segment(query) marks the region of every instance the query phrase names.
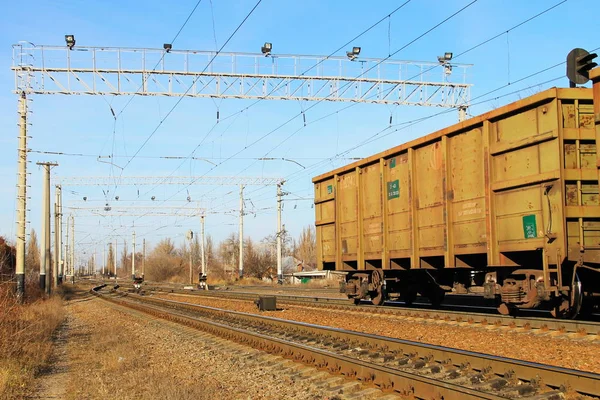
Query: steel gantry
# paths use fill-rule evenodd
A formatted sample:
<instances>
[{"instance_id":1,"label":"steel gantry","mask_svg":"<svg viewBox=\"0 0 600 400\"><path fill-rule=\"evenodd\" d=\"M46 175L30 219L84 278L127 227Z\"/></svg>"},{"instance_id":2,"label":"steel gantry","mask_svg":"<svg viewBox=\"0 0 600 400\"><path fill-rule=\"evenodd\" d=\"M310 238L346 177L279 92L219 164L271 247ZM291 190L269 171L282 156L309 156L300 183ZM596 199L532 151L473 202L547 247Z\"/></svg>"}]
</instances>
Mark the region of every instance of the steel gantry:
<instances>
[{"instance_id":1,"label":"steel gantry","mask_svg":"<svg viewBox=\"0 0 600 400\"><path fill-rule=\"evenodd\" d=\"M113 177L105 176L67 177L56 176L52 179L59 184L65 186L130 186L134 185L138 186L149 185L203 185L226 186L248 185L259 186L273 186L283 182L283 178L273 177L255 177L233 176L130 176L117 176Z\"/></svg>"},{"instance_id":2,"label":"steel gantry","mask_svg":"<svg viewBox=\"0 0 600 400\"><path fill-rule=\"evenodd\" d=\"M27 103L29 95L130 95L285 100L327 101L444 107L458 109L461 121L465 116L470 100L470 84L465 82L470 65L450 63L450 58L438 59L440 63L404 61L386 59L358 58L358 53L349 58L339 57L284 55L244 53L217 53L204 51L171 49L171 45L162 49L96 47L80 47L73 44L66 46L37 46L29 41L13 45L12 68L15 81L14 91L19 97L19 126L16 261L17 295L22 300L24 293L25 232L27 217ZM95 184L128 184L107 177L104 182ZM160 178L159 184L166 184L167 178ZM239 183L241 192L248 183Z\"/></svg>"},{"instance_id":3,"label":"steel gantry","mask_svg":"<svg viewBox=\"0 0 600 400\"><path fill-rule=\"evenodd\" d=\"M150 217L165 216L173 216L189 218L207 214L204 208L181 207L163 206L116 206L112 205L103 207L84 207L70 206L65 208L70 209L74 216L80 217L84 214L88 214L94 216L110 217L115 216L139 217L146 216Z\"/></svg>"},{"instance_id":4,"label":"steel gantry","mask_svg":"<svg viewBox=\"0 0 600 400\"><path fill-rule=\"evenodd\" d=\"M444 68L435 68L440 62L401 61L388 59L333 57L308 55L281 55L250 53L217 53L208 51L164 49L99 47L75 47L71 50L65 46L33 45L27 41L13 46L13 70L15 74L15 89L18 93L23 88L34 94L60 94L173 96L283 100L334 101L461 108L467 108L470 100L470 84L466 83L469 64L444 63ZM457 82L449 81L452 76Z\"/></svg>"}]
</instances>

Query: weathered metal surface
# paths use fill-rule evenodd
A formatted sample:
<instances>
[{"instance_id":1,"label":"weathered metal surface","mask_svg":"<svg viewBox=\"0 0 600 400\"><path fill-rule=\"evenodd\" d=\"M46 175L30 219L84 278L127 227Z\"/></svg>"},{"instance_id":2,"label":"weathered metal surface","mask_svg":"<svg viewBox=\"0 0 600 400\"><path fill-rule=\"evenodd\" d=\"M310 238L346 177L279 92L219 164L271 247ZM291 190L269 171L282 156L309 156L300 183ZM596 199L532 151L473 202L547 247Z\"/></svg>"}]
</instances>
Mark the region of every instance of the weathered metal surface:
<instances>
[{"instance_id":1,"label":"weathered metal surface","mask_svg":"<svg viewBox=\"0 0 600 400\"><path fill-rule=\"evenodd\" d=\"M549 286L560 284L560 265L566 261L574 262L600 260L600 197L598 187L598 160L592 96L592 90L583 88L569 89L553 88L314 178L317 213L317 246L319 269L356 270L375 268L400 269L504 266L513 267L523 265L544 270Z\"/></svg>"}]
</instances>

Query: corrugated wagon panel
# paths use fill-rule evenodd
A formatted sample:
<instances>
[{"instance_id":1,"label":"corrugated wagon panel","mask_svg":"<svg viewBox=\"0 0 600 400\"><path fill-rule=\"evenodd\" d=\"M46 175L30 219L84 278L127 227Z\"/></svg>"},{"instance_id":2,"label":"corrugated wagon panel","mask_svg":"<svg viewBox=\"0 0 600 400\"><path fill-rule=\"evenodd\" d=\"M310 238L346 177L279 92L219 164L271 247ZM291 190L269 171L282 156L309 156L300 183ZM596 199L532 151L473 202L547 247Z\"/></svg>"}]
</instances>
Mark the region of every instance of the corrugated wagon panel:
<instances>
[{"instance_id":1,"label":"corrugated wagon panel","mask_svg":"<svg viewBox=\"0 0 600 400\"><path fill-rule=\"evenodd\" d=\"M384 202L386 200L388 220L388 240L387 247L391 257L410 257L412 220L411 209L411 193L409 169L408 155L405 151L405 153L394 156L387 160L387 164L384 170L384 175L383 179L385 183L384 192Z\"/></svg>"},{"instance_id":2,"label":"corrugated wagon panel","mask_svg":"<svg viewBox=\"0 0 600 400\"><path fill-rule=\"evenodd\" d=\"M383 241L382 188L382 181L381 177L380 164L378 163L361 169L360 188L361 186L361 197L363 236L362 238L364 255L365 259L381 258L382 253Z\"/></svg>"},{"instance_id":3,"label":"corrugated wagon panel","mask_svg":"<svg viewBox=\"0 0 600 400\"><path fill-rule=\"evenodd\" d=\"M598 185L597 157L590 92L583 89L552 89L434 133L315 178L315 199L328 197L324 189L333 177L337 192L329 205L326 201L317 213L318 225L325 220L325 215L333 215L336 229L330 230L323 256L333 260L331 245L335 244L336 261L338 269L411 268L472 267L476 261L492 266L512 266L524 262L533 268L548 264L557 264L568 255L567 249L581 244L600 246L600 195ZM528 253L524 259L514 252ZM318 236L325 240L323 231Z\"/></svg>"},{"instance_id":4,"label":"corrugated wagon panel","mask_svg":"<svg viewBox=\"0 0 600 400\"><path fill-rule=\"evenodd\" d=\"M452 191L448 195L452 202L452 226L454 245L454 253L459 254L480 254L485 253L486 232L485 213L485 177L482 129L476 128L472 130L450 137L450 167ZM449 260L453 266L453 260Z\"/></svg>"}]
</instances>

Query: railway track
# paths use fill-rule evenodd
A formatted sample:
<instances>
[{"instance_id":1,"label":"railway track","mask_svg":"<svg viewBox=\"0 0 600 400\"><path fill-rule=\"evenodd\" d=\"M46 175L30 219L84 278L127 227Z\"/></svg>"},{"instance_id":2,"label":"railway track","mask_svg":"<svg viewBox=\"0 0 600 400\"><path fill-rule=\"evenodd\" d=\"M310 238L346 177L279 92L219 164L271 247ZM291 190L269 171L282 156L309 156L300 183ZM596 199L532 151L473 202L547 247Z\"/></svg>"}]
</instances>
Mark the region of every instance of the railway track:
<instances>
[{"instance_id":1,"label":"railway track","mask_svg":"<svg viewBox=\"0 0 600 400\"><path fill-rule=\"evenodd\" d=\"M460 311L401 307L393 306L377 306L366 304L358 306L350 304L346 299L310 296L278 294L272 294L277 297L277 304L297 304L315 307L321 307L348 312L362 312L399 317L419 322L428 321L444 324L457 325L477 325L492 329L509 329L541 334L547 334L552 333L559 336L580 340L600 341L600 322L592 321L569 320L526 316L517 318L505 315ZM168 287L154 284L150 284L143 287L146 292L161 292L190 295L253 301L260 295L255 293L236 291L201 291Z\"/></svg>"},{"instance_id":2,"label":"railway track","mask_svg":"<svg viewBox=\"0 0 600 400\"><path fill-rule=\"evenodd\" d=\"M437 346L320 326L225 310L177 301L127 294L115 294L108 296L95 290L98 295L110 301L173 321L198 328L233 341L248 344L256 348L357 380L397 395L419 398L434 398L455 399L478 398L494 399L507 398L533 398L538 399L581 398L585 396L600 398L600 375L596 374Z\"/></svg>"}]
</instances>

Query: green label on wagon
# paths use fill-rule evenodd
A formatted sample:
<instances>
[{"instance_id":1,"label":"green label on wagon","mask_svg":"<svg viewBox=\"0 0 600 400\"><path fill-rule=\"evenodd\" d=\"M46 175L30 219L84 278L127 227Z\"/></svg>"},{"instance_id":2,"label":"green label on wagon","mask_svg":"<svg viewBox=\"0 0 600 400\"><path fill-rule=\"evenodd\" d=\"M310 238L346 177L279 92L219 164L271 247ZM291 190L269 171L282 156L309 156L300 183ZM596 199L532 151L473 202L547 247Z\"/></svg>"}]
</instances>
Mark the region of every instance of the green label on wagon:
<instances>
[{"instance_id":1,"label":"green label on wagon","mask_svg":"<svg viewBox=\"0 0 600 400\"><path fill-rule=\"evenodd\" d=\"M399 180L394 180L396 181L387 182L387 199L389 200L397 198L399 198L400 191L399 184Z\"/></svg>"},{"instance_id":2,"label":"green label on wagon","mask_svg":"<svg viewBox=\"0 0 600 400\"><path fill-rule=\"evenodd\" d=\"M396 158L392 158L390 161L390 168L395 168L396 166Z\"/></svg>"},{"instance_id":3,"label":"green label on wagon","mask_svg":"<svg viewBox=\"0 0 600 400\"><path fill-rule=\"evenodd\" d=\"M537 231L536 220L535 215L528 215L522 217L523 222L524 236L526 238L536 238L537 236Z\"/></svg>"},{"instance_id":4,"label":"green label on wagon","mask_svg":"<svg viewBox=\"0 0 600 400\"><path fill-rule=\"evenodd\" d=\"M327 188L327 194L332 194L333 190L333 186L332 185L328 185Z\"/></svg>"}]
</instances>

